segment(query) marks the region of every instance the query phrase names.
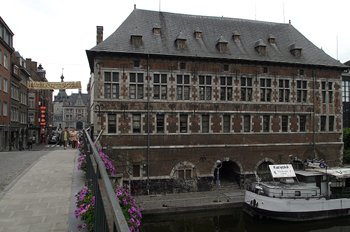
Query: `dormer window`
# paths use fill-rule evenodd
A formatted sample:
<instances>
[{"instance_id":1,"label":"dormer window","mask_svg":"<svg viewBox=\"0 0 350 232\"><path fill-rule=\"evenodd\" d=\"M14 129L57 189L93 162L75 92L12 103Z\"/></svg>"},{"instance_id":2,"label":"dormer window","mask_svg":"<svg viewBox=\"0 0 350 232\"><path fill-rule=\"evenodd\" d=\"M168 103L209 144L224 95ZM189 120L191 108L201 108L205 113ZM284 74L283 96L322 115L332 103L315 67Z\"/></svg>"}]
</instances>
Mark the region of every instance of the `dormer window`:
<instances>
[{"instance_id":1,"label":"dormer window","mask_svg":"<svg viewBox=\"0 0 350 232\"><path fill-rule=\"evenodd\" d=\"M187 40L183 35L181 31L180 32L176 40L176 45L178 49L185 49L186 47L186 40Z\"/></svg>"},{"instance_id":2,"label":"dormer window","mask_svg":"<svg viewBox=\"0 0 350 232\"><path fill-rule=\"evenodd\" d=\"M236 31L233 32L233 37L234 41L240 41L240 34Z\"/></svg>"},{"instance_id":3,"label":"dormer window","mask_svg":"<svg viewBox=\"0 0 350 232\"><path fill-rule=\"evenodd\" d=\"M197 28L194 33L195 33L195 37L198 39L202 38L202 31L198 29L200 28Z\"/></svg>"},{"instance_id":4,"label":"dormer window","mask_svg":"<svg viewBox=\"0 0 350 232\"><path fill-rule=\"evenodd\" d=\"M13 67L13 73L17 75L18 77L18 67L19 66L15 65Z\"/></svg>"},{"instance_id":5,"label":"dormer window","mask_svg":"<svg viewBox=\"0 0 350 232\"><path fill-rule=\"evenodd\" d=\"M131 41L133 46L141 46L142 42L142 35L138 33L138 29L136 28L134 32L131 36Z\"/></svg>"},{"instance_id":6,"label":"dormer window","mask_svg":"<svg viewBox=\"0 0 350 232\"><path fill-rule=\"evenodd\" d=\"M291 45L290 48L291 53L296 57L302 57L302 47L298 46L297 43L295 43Z\"/></svg>"},{"instance_id":7,"label":"dormer window","mask_svg":"<svg viewBox=\"0 0 350 232\"><path fill-rule=\"evenodd\" d=\"M134 36L136 35L132 36L132 45L137 46L141 46L142 40L142 36Z\"/></svg>"},{"instance_id":8,"label":"dormer window","mask_svg":"<svg viewBox=\"0 0 350 232\"><path fill-rule=\"evenodd\" d=\"M222 37L224 36L221 36L218 41L217 45L221 53L222 52L227 52L228 50L228 41L227 41Z\"/></svg>"},{"instance_id":9,"label":"dormer window","mask_svg":"<svg viewBox=\"0 0 350 232\"><path fill-rule=\"evenodd\" d=\"M271 45L277 44L276 43L276 38L271 34L270 33L269 38L268 40Z\"/></svg>"},{"instance_id":10,"label":"dormer window","mask_svg":"<svg viewBox=\"0 0 350 232\"><path fill-rule=\"evenodd\" d=\"M160 30L161 28L157 25L159 24L156 24L153 29L153 34L156 35L160 35Z\"/></svg>"},{"instance_id":11,"label":"dormer window","mask_svg":"<svg viewBox=\"0 0 350 232\"><path fill-rule=\"evenodd\" d=\"M265 45L261 39L259 40L255 43L255 48L257 52L261 55L266 55L267 53L267 48L266 43Z\"/></svg>"}]
</instances>

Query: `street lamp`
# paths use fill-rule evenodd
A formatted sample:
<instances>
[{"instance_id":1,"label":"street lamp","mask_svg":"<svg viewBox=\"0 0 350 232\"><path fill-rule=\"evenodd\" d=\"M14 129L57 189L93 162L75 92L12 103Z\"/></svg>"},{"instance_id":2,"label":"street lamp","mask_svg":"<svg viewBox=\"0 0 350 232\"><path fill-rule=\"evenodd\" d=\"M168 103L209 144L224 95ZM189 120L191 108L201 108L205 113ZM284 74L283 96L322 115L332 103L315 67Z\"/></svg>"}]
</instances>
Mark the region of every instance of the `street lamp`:
<instances>
[{"instance_id":1,"label":"street lamp","mask_svg":"<svg viewBox=\"0 0 350 232\"><path fill-rule=\"evenodd\" d=\"M222 166L222 162L219 160L217 160L216 162L217 168L216 166L217 170L217 184L218 198L217 202L219 203L220 202L219 199L219 187L220 183L219 176L219 170Z\"/></svg>"}]
</instances>

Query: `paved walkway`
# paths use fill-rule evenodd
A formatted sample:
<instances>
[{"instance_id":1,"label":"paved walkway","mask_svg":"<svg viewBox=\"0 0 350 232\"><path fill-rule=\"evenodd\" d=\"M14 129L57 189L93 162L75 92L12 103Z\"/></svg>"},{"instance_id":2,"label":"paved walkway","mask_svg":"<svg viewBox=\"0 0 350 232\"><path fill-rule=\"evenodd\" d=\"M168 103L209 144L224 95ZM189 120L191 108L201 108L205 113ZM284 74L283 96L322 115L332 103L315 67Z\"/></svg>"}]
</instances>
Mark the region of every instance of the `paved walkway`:
<instances>
[{"instance_id":1,"label":"paved walkway","mask_svg":"<svg viewBox=\"0 0 350 232\"><path fill-rule=\"evenodd\" d=\"M15 183L6 188L0 201L0 232L27 232L32 231L38 232L59 231L66 232L68 227L68 216L72 192L73 174L77 150L59 150L53 151L42 157L33 166L14 181Z\"/></svg>"},{"instance_id":2,"label":"paved walkway","mask_svg":"<svg viewBox=\"0 0 350 232\"><path fill-rule=\"evenodd\" d=\"M0 232L67 232L78 231L77 225L81 222L74 217L75 205L75 194L84 186L85 178L84 173L77 169L77 160L79 156L77 150L68 149L64 150L58 150L50 151L29 167L10 184L5 189L0 195ZM179 211L186 211L192 208L203 209L209 209L216 205L225 205L243 202L244 191L236 188L226 188L220 190L220 199L221 203L218 204L213 201L217 199L217 191L183 193L177 194L139 196L135 197L138 204L147 211L151 213L156 211L160 213L165 212L179 212L176 208L183 208ZM86 230L80 230L80 232L86 232Z\"/></svg>"}]
</instances>

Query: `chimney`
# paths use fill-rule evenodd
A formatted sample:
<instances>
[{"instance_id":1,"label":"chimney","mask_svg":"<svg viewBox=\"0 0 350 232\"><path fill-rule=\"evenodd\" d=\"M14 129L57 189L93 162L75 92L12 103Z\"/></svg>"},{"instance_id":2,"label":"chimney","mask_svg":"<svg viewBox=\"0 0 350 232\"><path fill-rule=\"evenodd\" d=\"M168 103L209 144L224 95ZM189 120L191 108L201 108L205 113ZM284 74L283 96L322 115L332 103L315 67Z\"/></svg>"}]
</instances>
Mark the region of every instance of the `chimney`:
<instances>
[{"instance_id":1,"label":"chimney","mask_svg":"<svg viewBox=\"0 0 350 232\"><path fill-rule=\"evenodd\" d=\"M97 26L97 44L95 45L97 45L103 41L103 26Z\"/></svg>"}]
</instances>

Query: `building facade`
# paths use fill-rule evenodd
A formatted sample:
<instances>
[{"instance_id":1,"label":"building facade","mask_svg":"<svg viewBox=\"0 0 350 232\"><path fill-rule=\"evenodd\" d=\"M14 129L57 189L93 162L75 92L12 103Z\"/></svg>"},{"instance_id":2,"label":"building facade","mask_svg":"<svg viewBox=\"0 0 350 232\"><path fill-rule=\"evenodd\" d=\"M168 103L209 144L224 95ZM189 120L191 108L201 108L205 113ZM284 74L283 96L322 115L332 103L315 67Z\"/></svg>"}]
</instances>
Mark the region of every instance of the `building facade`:
<instances>
[{"instance_id":1,"label":"building facade","mask_svg":"<svg viewBox=\"0 0 350 232\"><path fill-rule=\"evenodd\" d=\"M135 9L113 34L103 41L103 27L97 27L97 45L87 52L91 73L90 87L92 124L95 136L102 130L101 147L112 159L118 173L129 183L136 194L185 192L210 190L214 186L218 165L216 161L220 160L220 177L244 187L248 186L256 171L261 177L270 172L267 165L279 163L291 163L297 169L301 169L305 159L323 159L331 166L342 165L342 87L341 76L344 66L311 43L290 24L274 23L228 18L186 15Z\"/></svg>"},{"instance_id":2,"label":"building facade","mask_svg":"<svg viewBox=\"0 0 350 232\"><path fill-rule=\"evenodd\" d=\"M65 89L60 89L58 93L55 97L53 102L54 122L54 126L57 131L62 131L66 127L70 128L74 128L79 131L86 127L87 123L87 118L88 118L87 114L88 96L87 94L83 94L79 88L79 93L73 93L68 96ZM64 78L62 74L61 80L62 82Z\"/></svg>"},{"instance_id":3,"label":"building facade","mask_svg":"<svg viewBox=\"0 0 350 232\"><path fill-rule=\"evenodd\" d=\"M34 143L42 143L47 141L48 135L52 134L53 118L52 100L53 90L33 89L28 89L28 112L29 124L28 133L30 137ZM26 65L27 69L31 76L30 81L36 81L47 82L46 73L41 64L38 65L37 62L30 60L32 59L26 58Z\"/></svg>"},{"instance_id":4,"label":"building facade","mask_svg":"<svg viewBox=\"0 0 350 232\"><path fill-rule=\"evenodd\" d=\"M1 137L0 142L0 150L4 151L9 149L11 144L10 139L10 89L11 67L11 63L12 55L14 51L13 44L13 36L14 34L2 18L0 16L0 133Z\"/></svg>"}]
</instances>

